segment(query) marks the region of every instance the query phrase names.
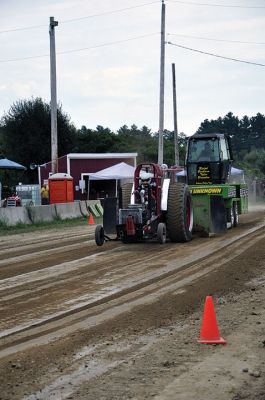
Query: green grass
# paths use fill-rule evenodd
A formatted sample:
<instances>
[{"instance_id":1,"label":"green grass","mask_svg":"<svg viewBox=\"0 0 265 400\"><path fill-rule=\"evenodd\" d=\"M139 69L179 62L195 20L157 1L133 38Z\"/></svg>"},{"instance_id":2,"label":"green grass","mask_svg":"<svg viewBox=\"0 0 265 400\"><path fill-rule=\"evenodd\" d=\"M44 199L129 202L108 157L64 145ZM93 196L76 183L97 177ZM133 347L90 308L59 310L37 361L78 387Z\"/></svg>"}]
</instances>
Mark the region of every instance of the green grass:
<instances>
[{"instance_id":1,"label":"green grass","mask_svg":"<svg viewBox=\"0 0 265 400\"><path fill-rule=\"evenodd\" d=\"M0 220L0 236L8 235L12 235L24 233L44 230L51 229L63 229L67 227L83 226L88 225L88 219L84 217L80 218L67 219L63 220L59 218L52 220L54 221L37 223L28 225L26 224L19 223L14 226L9 226L4 222ZM98 218L94 217L95 224L102 224L102 218Z\"/></svg>"}]
</instances>

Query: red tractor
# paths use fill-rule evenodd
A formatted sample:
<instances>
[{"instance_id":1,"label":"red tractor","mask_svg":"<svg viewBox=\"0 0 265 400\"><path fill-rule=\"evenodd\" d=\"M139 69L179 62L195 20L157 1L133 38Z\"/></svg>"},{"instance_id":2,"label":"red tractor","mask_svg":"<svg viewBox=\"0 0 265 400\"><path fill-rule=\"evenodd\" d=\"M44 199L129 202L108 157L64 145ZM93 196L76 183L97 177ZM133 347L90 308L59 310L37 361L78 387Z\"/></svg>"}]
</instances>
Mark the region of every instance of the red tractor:
<instances>
[{"instance_id":1,"label":"red tractor","mask_svg":"<svg viewBox=\"0 0 265 400\"><path fill-rule=\"evenodd\" d=\"M120 240L124 243L133 243L151 239L155 239L162 244L166 242L167 238L173 242L186 242L192 239L193 216L190 191L186 184L175 182L176 170L172 169L168 169L165 165L160 166L153 163L145 163L137 165L135 172L133 184L127 184L121 187L121 193L119 201L115 198L105 198L103 220L103 226L97 225L95 232L95 240L97 245L100 246L107 240L113 240L107 235L116 234L115 240Z\"/></svg>"},{"instance_id":2,"label":"red tractor","mask_svg":"<svg viewBox=\"0 0 265 400\"><path fill-rule=\"evenodd\" d=\"M21 198L15 193L10 196L4 199L2 207L17 207L22 206L21 202Z\"/></svg>"}]
</instances>

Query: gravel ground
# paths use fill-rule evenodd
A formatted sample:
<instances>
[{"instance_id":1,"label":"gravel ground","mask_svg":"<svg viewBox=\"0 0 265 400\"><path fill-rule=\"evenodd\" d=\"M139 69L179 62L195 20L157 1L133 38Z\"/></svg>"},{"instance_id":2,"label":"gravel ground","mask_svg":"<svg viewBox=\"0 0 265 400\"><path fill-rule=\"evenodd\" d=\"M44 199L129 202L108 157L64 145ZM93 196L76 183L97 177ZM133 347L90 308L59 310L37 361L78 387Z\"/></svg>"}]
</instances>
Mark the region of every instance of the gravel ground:
<instances>
[{"instance_id":1,"label":"gravel ground","mask_svg":"<svg viewBox=\"0 0 265 400\"><path fill-rule=\"evenodd\" d=\"M251 245L225 260L215 269L189 282L179 290L166 292L151 301L139 305L123 313L108 318L104 323L79 331L45 345L36 345L26 351L16 353L0 359L0 400L77 399L123 400L127 399L188 400L195 398L199 400L239 400L243 399L258 400L265 400L265 247L264 236ZM227 345L203 345L198 343L205 298L208 294L213 296L218 324L221 336L227 341ZM264 219L264 207L259 207L243 219L244 224L239 229L243 230L253 226ZM26 309L31 297L30 292L20 305ZM200 244L199 240L184 248L189 252ZM30 271L34 268L41 270L42 266L37 263L29 266ZM52 254L46 263L43 268L49 268L52 258ZM38 303L38 312L42 312L46 307ZM133 257L133 253L128 252L126 258ZM28 262L23 267L24 278ZM20 272L16 266L16 272L10 271L10 275ZM233 234L231 232L224 235L224 239ZM74 257L67 253L66 259ZM47 297L51 289L47 288ZM211 243L211 239L204 239ZM8 274L7 267L4 274Z\"/></svg>"},{"instance_id":2,"label":"gravel ground","mask_svg":"<svg viewBox=\"0 0 265 400\"><path fill-rule=\"evenodd\" d=\"M243 399L260 400L265 399L265 263L265 249L264 242L260 242L237 258L229 265L225 265L208 279L208 289L213 295L220 334L227 341L227 345L203 345L196 343L199 337L203 308L203 303L194 314L189 312L196 307L187 301L187 309L182 315L166 312L163 306L161 311L157 303L157 313L163 312L164 320L160 314L161 324L159 328L149 330L142 335L136 334L125 338L124 334L113 337L107 347L97 348L96 357L102 361L107 359L109 363L122 358L121 363L103 375L87 383L83 383L72 398L87 399L131 399L183 400L198 399L239 400ZM197 283L193 290L204 290L202 282ZM170 303L178 301L177 297L163 300Z\"/></svg>"}]
</instances>

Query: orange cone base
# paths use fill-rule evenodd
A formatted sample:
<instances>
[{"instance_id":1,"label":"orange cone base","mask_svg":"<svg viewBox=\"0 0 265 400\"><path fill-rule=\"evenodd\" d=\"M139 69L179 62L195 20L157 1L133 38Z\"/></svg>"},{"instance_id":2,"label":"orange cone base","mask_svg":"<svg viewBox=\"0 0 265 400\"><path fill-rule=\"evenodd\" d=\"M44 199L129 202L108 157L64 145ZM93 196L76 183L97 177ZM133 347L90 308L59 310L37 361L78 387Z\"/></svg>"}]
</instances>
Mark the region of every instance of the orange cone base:
<instances>
[{"instance_id":1,"label":"orange cone base","mask_svg":"<svg viewBox=\"0 0 265 400\"><path fill-rule=\"evenodd\" d=\"M211 340L203 339L199 339L197 342L201 344L221 344L225 345L227 343L221 336L220 338L213 340L215 339Z\"/></svg>"}]
</instances>

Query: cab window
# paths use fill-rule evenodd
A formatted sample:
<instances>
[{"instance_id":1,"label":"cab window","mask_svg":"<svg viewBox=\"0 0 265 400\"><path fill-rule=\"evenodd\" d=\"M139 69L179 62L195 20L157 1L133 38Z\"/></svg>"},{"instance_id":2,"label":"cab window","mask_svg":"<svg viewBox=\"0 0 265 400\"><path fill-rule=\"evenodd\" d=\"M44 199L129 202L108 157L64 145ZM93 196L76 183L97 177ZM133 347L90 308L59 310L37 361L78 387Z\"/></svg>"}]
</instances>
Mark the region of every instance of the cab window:
<instances>
[{"instance_id":1,"label":"cab window","mask_svg":"<svg viewBox=\"0 0 265 400\"><path fill-rule=\"evenodd\" d=\"M220 139L220 157L222 161L225 160L229 160L229 154L227 146L227 143L225 139Z\"/></svg>"},{"instance_id":2,"label":"cab window","mask_svg":"<svg viewBox=\"0 0 265 400\"><path fill-rule=\"evenodd\" d=\"M208 140L201 139L199 140L192 140L189 145L189 149L188 160L189 162L208 161L219 161L218 140L206 139Z\"/></svg>"}]
</instances>

